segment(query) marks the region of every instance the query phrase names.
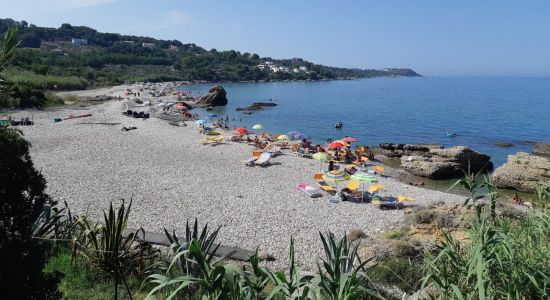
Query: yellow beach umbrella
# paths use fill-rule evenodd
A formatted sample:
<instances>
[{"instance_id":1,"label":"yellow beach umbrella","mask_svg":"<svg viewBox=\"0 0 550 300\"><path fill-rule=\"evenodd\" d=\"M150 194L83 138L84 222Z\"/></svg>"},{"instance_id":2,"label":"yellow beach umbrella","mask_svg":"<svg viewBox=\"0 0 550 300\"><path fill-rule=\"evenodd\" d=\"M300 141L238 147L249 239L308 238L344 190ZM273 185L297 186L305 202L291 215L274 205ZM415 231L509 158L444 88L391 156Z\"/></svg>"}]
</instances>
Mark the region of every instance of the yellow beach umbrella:
<instances>
[{"instance_id":1,"label":"yellow beach umbrella","mask_svg":"<svg viewBox=\"0 0 550 300\"><path fill-rule=\"evenodd\" d=\"M323 152L320 152L313 154L312 157L315 161L316 160L320 161L320 169L319 169L321 172L322 162L325 161L330 161L331 159L331 158L327 153Z\"/></svg>"}]
</instances>

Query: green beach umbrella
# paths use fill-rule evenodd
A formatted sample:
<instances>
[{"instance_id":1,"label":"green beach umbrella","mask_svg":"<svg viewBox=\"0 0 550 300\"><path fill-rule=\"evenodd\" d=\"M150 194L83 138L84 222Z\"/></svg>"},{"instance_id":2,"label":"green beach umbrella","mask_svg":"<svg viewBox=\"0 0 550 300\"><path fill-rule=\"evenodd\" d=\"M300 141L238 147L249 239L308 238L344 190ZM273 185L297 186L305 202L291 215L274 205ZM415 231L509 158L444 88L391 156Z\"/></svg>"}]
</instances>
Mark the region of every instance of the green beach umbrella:
<instances>
[{"instance_id":1,"label":"green beach umbrella","mask_svg":"<svg viewBox=\"0 0 550 300\"><path fill-rule=\"evenodd\" d=\"M351 176L351 179L354 180L361 182L377 183L378 182L377 178L370 174L365 172L357 172Z\"/></svg>"},{"instance_id":2,"label":"green beach umbrella","mask_svg":"<svg viewBox=\"0 0 550 300\"><path fill-rule=\"evenodd\" d=\"M361 183L361 200L363 200L363 193L364 195L363 187L363 183L367 182L370 183L378 183L378 180L372 175L368 173L364 172L357 172L351 176L350 179L353 180L357 181Z\"/></svg>"},{"instance_id":3,"label":"green beach umbrella","mask_svg":"<svg viewBox=\"0 0 550 300\"><path fill-rule=\"evenodd\" d=\"M319 170L321 171L322 162L325 161L330 161L331 159L331 158L327 153L323 152L320 152L313 154L312 157L315 161L316 160L320 161L320 168Z\"/></svg>"}]
</instances>

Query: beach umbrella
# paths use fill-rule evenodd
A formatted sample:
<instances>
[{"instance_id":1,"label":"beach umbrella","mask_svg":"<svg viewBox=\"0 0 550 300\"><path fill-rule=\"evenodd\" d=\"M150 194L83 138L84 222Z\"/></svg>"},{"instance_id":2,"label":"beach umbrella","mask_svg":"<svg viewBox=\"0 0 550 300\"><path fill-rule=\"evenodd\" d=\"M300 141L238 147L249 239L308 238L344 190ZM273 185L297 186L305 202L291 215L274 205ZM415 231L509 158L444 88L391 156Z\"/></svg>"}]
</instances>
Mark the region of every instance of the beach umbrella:
<instances>
[{"instance_id":1,"label":"beach umbrella","mask_svg":"<svg viewBox=\"0 0 550 300\"><path fill-rule=\"evenodd\" d=\"M246 128L240 127L241 128L237 128L236 127L235 132L242 135L248 134L248 130Z\"/></svg>"},{"instance_id":2,"label":"beach umbrella","mask_svg":"<svg viewBox=\"0 0 550 300\"><path fill-rule=\"evenodd\" d=\"M342 140L337 140L333 142L338 143L339 143L343 145L344 146L349 146L349 143Z\"/></svg>"},{"instance_id":3,"label":"beach umbrella","mask_svg":"<svg viewBox=\"0 0 550 300\"><path fill-rule=\"evenodd\" d=\"M339 170L335 170L331 171L328 171L324 172L323 176L326 180L334 182L346 181L347 180L350 178L349 174L343 171Z\"/></svg>"},{"instance_id":4,"label":"beach umbrella","mask_svg":"<svg viewBox=\"0 0 550 300\"><path fill-rule=\"evenodd\" d=\"M350 136L346 137L340 140L343 141L347 143L356 142L359 140L353 137L348 137Z\"/></svg>"},{"instance_id":5,"label":"beach umbrella","mask_svg":"<svg viewBox=\"0 0 550 300\"><path fill-rule=\"evenodd\" d=\"M216 118L219 116L215 114L209 114L208 113L207 118L212 119Z\"/></svg>"},{"instance_id":6,"label":"beach umbrella","mask_svg":"<svg viewBox=\"0 0 550 300\"><path fill-rule=\"evenodd\" d=\"M207 123L207 121L202 119L195 122L197 125L203 125Z\"/></svg>"},{"instance_id":7,"label":"beach umbrella","mask_svg":"<svg viewBox=\"0 0 550 300\"><path fill-rule=\"evenodd\" d=\"M320 172L321 170L322 162L325 161L330 161L331 159L331 158L327 153L323 152L319 152L314 154L313 153L312 157L315 161L316 160L320 161Z\"/></svg>"},{"instance_id":8,"label":"beach umbrella","mask_svg":"<svg viewBox=\"0 0 550 300\"><path fill-rule=\"evenodd\" d=\"M297 131L290 131L292 132L288 132L287 135L289 136L293 136L298 134L302 134L301 132Z\"/></svg>"},{"instance_id":9,"label":"beach umbrella","mask_svg":"<svg viewBox=\"0 0 550 300\"><path fill-rule=\"evenodd\" d=\"M289 135L279 135L276 139L279 141L288 141L291 139L287 136Z\"/></svg>"},{"instance_id":10,"label":"beach umbrella","mask_svg":"<svg viewBox=\"0 0 550 300\"><path fill-rule=\"evenodd\" d=\"M256 130L262 129L265 127L261 124L255 124L252 128Z\"/></svg>"},{"instance_id":11,"label":"beach umbrella","mask_svg":"<svg viewBox=\"0 0 550 300\"><path fill-rule=\"evenodd\" d=\"M311 137L305 134L299 133L294 135L293 135L290 137L294 140L307 140L311 139Z\"/></svg>"},{"instance_id":12,"label":"beach umbrella","mask_svg":"<svg viewBox=\"0 0 550 300\"><path fill-rule=\"evenodd\" d=\"M338 141L337 141L330 143L328 146L328 148L334 149L336 148L340 148L345 146L344 144Z\"/></svg>"},{"instance_id":13,"label":"beach umbrella","mask_svg":"<svg viewBox=\"0 0 550 300\"><path fill-rule=\"evenodd\" d=\"M367 182L372 183L376 183L379 181L374 176L368 173L362 172L357 172L351 176L350 179L353 180L357 181L361 183L361 197L363 201L363 193L364 195L363 188L363 183Z\"/></svg>"}]
</instances>

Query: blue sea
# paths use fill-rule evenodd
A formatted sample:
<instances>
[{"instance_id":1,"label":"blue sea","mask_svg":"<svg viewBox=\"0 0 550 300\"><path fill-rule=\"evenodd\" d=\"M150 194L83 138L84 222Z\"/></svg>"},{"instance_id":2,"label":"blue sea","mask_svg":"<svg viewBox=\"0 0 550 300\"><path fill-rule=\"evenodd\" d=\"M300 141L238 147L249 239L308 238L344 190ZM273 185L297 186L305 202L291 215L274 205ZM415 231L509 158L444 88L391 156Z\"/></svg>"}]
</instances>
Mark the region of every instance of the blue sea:
<instances>
[{"instance_id":1,"label":"blue sea","mask_svg":"<svg viewBox=\"0 0 550 300\"><path fill-rule=\"evenodd\" d=\"M324 142L327 138L338 139L347 135L359 138L360 144L375 145L386 142L403 143L434 143L446 146L466 145L477 151L491 155L495 167L504 164L507 155L519 151L531 152L533 142L550 141L550 78L379 78L344 81L249 83L228 83L223 85L227 92L229 103L227 107L215 109L215 113L221 116L229 115L231 125L251 127L255 124L263 124L266 130L276 134L297 130L310 135L315 142ZM269 102L271 98L278 106L247 115L234 111L238 107L245 107L254 102ZM212 84L181 87L195 95L206 94ZM510 148L502 148L495 145L500 142L512 143ZM344 125L342 129L334 129L334 123L340 120ZM445 132L455 132L457 137L448 137ZM207 114L200 109L198 114Z\"/></svg>"}]
</instances>

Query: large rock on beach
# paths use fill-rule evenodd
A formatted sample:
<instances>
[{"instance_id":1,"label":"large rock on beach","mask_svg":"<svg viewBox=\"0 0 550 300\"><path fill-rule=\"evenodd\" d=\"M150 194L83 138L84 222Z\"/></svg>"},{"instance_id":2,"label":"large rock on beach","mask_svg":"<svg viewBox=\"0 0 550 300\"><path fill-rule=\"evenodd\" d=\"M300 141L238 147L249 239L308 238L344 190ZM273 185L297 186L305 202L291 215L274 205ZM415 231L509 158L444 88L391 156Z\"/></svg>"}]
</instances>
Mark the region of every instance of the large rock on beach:
<instances>
[{"instance_id":1,"label":"large rock on beach","mask_svg":"<svg viewBox=\"0 0 550 300\"><path fill-rule=\"evenodd\" d=\"M224 106L228 104L228 100L226 96L226 92L224 88L222 86L218 85L209 89L209 91L207 95L203 96L200 100L195 103L195 106L200 107L205 107Z\"/></svg>"},{"instance_id":2,"label":"large rock on beach","mask_svg":"<svg viewBox=\"0 0 550 300\"><path fill-rule=\"evenodd\" d=\"M548 175L547 170L550 169L550 159L540 156L533 155L523 152L519 152L514 155L508 155L507 163L497 168L492 175L492 181L498 188L512 189L524 192L531 192L535 191L537 181L539 180L548 179Z\"/></svg>"},{"instance_id":3,"label":"large rock on beach","mask_svg":"<svg viewBox=\"0 0 550 300\"><path fill-rule=\"evenodd\" d=\"M402 151L407 154L401 155L401 167L409 173L418 176L433 179L449 179L458 177L463 174L462 170L467 170L469 166L472 172L485 171L490 171L494 168L489 155L474 151L465 146L458 146L447 148L437 147L432 145L425 148L421 147L407 150L404 148Z\"/></svg>"},{"instance_id":4,"label":"large rock on beach","mask_svg":"<svg viewBox=\"0 0 550 300\"><path fill-rule=\"evenodd\" d=\"M533 149L532 151L534 155L550 157L550 143L537 143L533 145Z\"/></svg>"},{"instance_id":5,"label":"large rock on beach","mask_svg":"<svg viewBox=\"0 0 550 300\"><path fill-rule=\"evenodd\" d=\"M236 111L247 112L259 111L264 109L264 107L272 107L277 105L276 103L270 102L255 102L253 103L247 107L242 107L236 108Z\"/></svg>"}]
</instances>

